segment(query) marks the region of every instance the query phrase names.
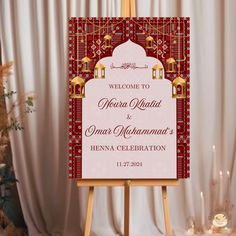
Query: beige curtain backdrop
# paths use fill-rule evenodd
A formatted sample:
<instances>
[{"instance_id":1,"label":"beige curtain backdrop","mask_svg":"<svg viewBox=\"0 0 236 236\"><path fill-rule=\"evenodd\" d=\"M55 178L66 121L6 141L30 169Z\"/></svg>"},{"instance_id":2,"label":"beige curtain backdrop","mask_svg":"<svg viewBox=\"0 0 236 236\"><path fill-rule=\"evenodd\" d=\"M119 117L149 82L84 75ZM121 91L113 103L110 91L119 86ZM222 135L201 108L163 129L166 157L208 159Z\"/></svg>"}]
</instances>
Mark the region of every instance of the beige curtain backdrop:
<instances>
[{"instance_id":1,"label":"beige curtain backdrop","mask_svg":"<svg viewBox=\"0 0 236 236\"><path fill-rule=\"evenodd\" d=\"M27 118L24 132L12 132L11 137L14 163L16 175L19 181L18 188L24 215L29 231L30 236L75 236L82 235L85 216L87 188L77 190L75 181L68 180L67 175L67 55L67 17L72 16L121 16L120 7L122 1L108 0L19 0L0 0L0 37L3 49L3 62L14 60L14 73L9 80L8 85L12 90L17 90L19 94L32 91L36 92L36 112ZM235 97L236 85L235 71L236 53L236 12L236 0L138 0L136 4L137 16L191 16L191 178L181 182L180 186L170 189L171 219L175 235L183 236L187 218L191 215L199 225L200 215L200 191L204 192L206 203L206 219L212 202L216 200L217 196L211 197L211 189L209 185L211 178L212 156L212 145L216 144L217 154L217 172L230 170L232 177L232 191L234 204L236 204L236 165L235 161L236 119L236 101ZM132 188L131 211L131 236L148 236L161 235L164 230L160 192L159 187L151 188ZM103 236L122 235L123 229L123 193L121 188L104 188L96 188L96 195L92 229L92 236ZM233 223L236 227L236 213L233 209Z\"/></svg>"}]
</instances>

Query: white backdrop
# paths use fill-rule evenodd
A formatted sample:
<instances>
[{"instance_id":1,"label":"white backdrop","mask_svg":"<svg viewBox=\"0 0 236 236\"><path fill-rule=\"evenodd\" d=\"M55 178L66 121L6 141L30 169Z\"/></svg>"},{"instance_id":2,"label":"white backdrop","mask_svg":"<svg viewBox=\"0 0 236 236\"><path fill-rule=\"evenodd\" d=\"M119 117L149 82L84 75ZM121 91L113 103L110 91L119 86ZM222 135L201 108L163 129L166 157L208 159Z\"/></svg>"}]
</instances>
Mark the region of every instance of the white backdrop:
<instances>
[{"instance_id":1,"label":"white backdrop","mask_svg":"<svg viewBox=\"0 0 236 236\"><path fill-rule=\"evenodd\" d=\"M36 110L34 114L27 117L24 132L14 132L11 136L14 163L17 178L19 182L18 187L23 211L31 236L44 235L58 235L67 236L82 235L85 214L87 189L77 189L75 181L67 180L67 36L67 16L120 16L120 1L110 0L81 0L77 1L53 0L0 0L0 37L3 49L3 62L14 60L14 74L9 80L8 87L21 93L34 91L37 97ZM186 219L192 215L198 222L200 215L200 191L204 191L207 206L206 217L209 213L210 191L209 184L211 177L212 155L211 151L213 143L217 149L217 171L221 170L225 173L229 169L232 175L233 194L234 204L236 204L236 168L234 163L236 146L236 101L235 96L236 83L235 74L236 48L235 44L236 40L236 0L137 0L137 16L191 16L191 179L181 182L179 187L170 189L170 199L172 224L177 235L182 235L186 225ZM160 235L160 231L164 230L161 208L160 188L132 188L131 223L131 236L138 236L145 235L149 236ZM94 213L93 218L92 235L101 236L121 235L123 230L123 194L121 188L97 188ZM234 208L233 215L233 222L236 227L236 214Z\"/></svg>"}]
</instances>

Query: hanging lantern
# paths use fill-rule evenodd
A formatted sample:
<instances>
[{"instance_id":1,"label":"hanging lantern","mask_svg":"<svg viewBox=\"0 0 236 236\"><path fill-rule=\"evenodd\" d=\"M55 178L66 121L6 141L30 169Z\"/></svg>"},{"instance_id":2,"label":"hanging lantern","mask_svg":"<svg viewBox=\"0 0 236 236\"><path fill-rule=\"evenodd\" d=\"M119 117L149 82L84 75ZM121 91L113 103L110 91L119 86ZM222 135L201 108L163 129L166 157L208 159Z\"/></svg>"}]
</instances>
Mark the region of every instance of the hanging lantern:
<instances>
[{"instance_id":1,"label":"hanging lantern","mask_svg":"<svg viewBox=\"0 0 236 236\"><path fill-rule=\"evenodd\" d=\"M97 64L96 64L94 72L94 77L97 78L103 78L101 79L105 78L105 66L103 64L99 63Z\"/></svg>"},{"instance_id":2,"label":"hanging lantern","mask_svg":"<svg viewBox=\"0 0 236 236\"><path fill-rule=\"evenodd\" d=\"M167 66L167 72L174 72L177 70L175 68L176 64L176 60L173 58L171 57L166 60Z\"/></svg>"},{"instance_id":3,"label":"hanging lantern","mask_svg":"<svg viewBox=\"0 0 236 236\"><path fill-rule=\"evenodd\" d=\"M90 65L91 59L90 58L86 56L87 57L82 58L81 63L82 61L82 72L90 72L91 70L90 69Z\"/></svg>"},{"instance_id":4,"label":"hanging lantern","mask_svg":"<svg viewBox=\"0 0 236 236\"><path fill-rule=\"evenodd\" d=\"M104 38L105 44L105 48L111 48L112 47L111 42L112 44L112 37L109 35L105 35Z\"/></svg>"},{"instance_id":5,"label":"hanging lantern","mask_svg":"<svg viewBox=\"0 0 236 236\"><path fill-rule=\"evenodd\" d=\"M186 82L183 78L179 77L175 78L172 82L172 97L175 98L186 98Z\"/></svg>"},{"instance_id":6,"label":"hanging lantern","mask_svg":"<svg viewBox=\"0 0 236 236\"><path fill-rule=\"evenodd\" d=\"M163 67L161 65L157 64L153 66L152 69L152 78L155 79L163 79Z\"/></svg>"},{"instance_id":7,"label":"hanging lantern","mask_svg":"<svg viewBox=\"0 0 236 236\"><path fill-rule=\"evenodd\" d=\"M78 76L74 78L73 78L70 83L71 83L71 88L72 90L71 94L71 98L84 98L85 96L85 79L82 78Z\"/></svg>"},{"instance_id":8,"label":"hanging lantern","mask_svg":"<svg viewBox=\"0 0 236 236\"><path fill-rule=\"evenodd\" d=\"M152 36L148 36L147 38L146 36L146 48L148 49L153 48L153 46L154 38Z\"/></svg>"}]
</instances>

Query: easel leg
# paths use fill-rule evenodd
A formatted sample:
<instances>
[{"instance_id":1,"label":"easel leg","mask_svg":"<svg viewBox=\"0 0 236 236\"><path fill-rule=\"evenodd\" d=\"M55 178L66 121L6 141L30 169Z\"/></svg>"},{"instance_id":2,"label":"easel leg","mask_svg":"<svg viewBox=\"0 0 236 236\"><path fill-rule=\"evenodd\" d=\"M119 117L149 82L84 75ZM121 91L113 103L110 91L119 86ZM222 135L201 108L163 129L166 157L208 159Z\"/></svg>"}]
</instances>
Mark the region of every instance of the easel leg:
<instances>
[{"instance_id":1,"label":"easel leg","mask_svg":"<svg viewBox=\"0 0 236 236\"><path fill-rule=\"evenodd\" d=\"M165 222L166 236L171 236L170 220L169 206L168 197L167 190L167 186L162 186L162 196L163 202L164 216Z\"/></svg>"},{"instance_id":2,"label":"easel leg","mask_svg":"<svg viewBox=\"0 0 236 236\"><path fill-rule=\"evenodd\" d=\"M91 225L92 219L93 202L94 200L94 186L90 186L89 189L88 198L87 209L86 218L85 227L84 236L90 236Z\"/></svg>"},{"instance_id":3,"label":"easel leg","mask_svg":"<svg viewBox=\"0 0 236 236\"><path fill-rule=\"evenodd\" d=\"M127 181L124 188L124 236L129 236L129 226L130 210L130 181Z\"/></svg>"}]
</instances>

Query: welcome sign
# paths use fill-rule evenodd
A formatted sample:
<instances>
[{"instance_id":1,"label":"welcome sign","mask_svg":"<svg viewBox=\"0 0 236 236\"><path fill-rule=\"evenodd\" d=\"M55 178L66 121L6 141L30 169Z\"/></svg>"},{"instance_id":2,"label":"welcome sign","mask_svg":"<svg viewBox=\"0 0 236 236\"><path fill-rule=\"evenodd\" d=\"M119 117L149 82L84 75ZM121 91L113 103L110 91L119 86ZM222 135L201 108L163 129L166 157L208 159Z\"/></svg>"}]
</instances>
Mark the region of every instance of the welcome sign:
<instances>
[{"instance_id":1,"label":"welcome sign","mask_svg":"<svg viewBox=\"0 0 236 236\"><path fill-rule=\"evenodd\" d=\"M189 176L189 18L70 18L69 23L69 149L69 178L95 179L170 179L185 178Z\"/></svg>"}]
</instances>

